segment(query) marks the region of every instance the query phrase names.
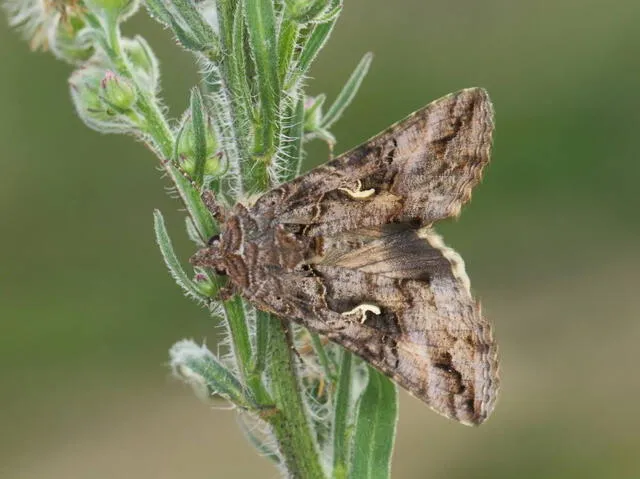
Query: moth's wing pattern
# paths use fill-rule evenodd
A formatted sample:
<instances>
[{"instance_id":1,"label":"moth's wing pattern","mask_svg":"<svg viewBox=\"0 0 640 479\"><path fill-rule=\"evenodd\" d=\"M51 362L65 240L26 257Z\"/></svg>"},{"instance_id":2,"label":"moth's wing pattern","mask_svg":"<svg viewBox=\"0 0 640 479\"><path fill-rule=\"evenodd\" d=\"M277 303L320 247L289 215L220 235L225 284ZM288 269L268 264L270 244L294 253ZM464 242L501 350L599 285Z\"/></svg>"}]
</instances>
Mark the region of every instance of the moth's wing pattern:
<instances>
[{"instance_id":1,"label":"moth's wing pattern","mask_svg":"<svg viewBox=\"0 0 640 479\"><path fill-rule=\"evenodd\" d=\"M339 277L345 278L333 288L329 287L325 296L329 311L352 311L360 304L371 304L380 307L380 315L367 311L364 323L355 315L346 316L350 320L349 337L339 333L336 340L362 356L439 413L467 424L480 424L493 410L498 387L497 366L497 350L488 321L482 317L480 307L472 297L463 261L454 251L446 247L438 235L428 228L417 230L395 231L368 242L361 247L315 265L320 278ZM369 349L362 344L371 345Z\"/></svg>"},{"instance_id":2,"label":"moth's wing pattern","mask_svg":"<svg viewBox=\"0 0 640 479\"><path fill-rule=\"evenodd\" d=\"M365 231L358 232L361 244L353 250L343 243L343 251L326 257L312 265L312 273L293 271L270 278L269 294L261 295L258 305L278 314L297 319L304 325L322 334L363 358L439 413L467 424L480 424L493 410L498 387L496 346L492 337L489 323L482 317L479 306L472 298L462 260L455 252L444 246L439 236L427 228L402 230L398 227L375 232Z\"/></svg>"},{"instance_id":3,"label":"moth's wing pattern","mask_svg":"<svg viewBox=\"0 0 640 479\"><path fill-rule=\"evenodd\" d=\"M236 231L244 240L237 250L246 266L246 286L229 271L244 296L258 307L286 318L293 318L359 355L442 414L468 424L480 424L493 410L498 385L496 347L488 324L472 296L462 260L428 228L439 219L457 215L481 177L483 167L488 163L493 125L493 109L485 91L477 88L461 91L438 100L350 152L264 194L249 208L239 205L234 210L240 225Z\"/></svg>"},{"instance_id":4,"label":"moth's wing pattern","mask_svg":"<svg viewBox=\"0 0 640 479\"><path fill-rule=\"evenodd\" d=\"M458 214L463 204L469 200L472 188L480 181L483 167L488 163L493 129L493 109L486 91L478 87L460 91L435 101L353 150L263 195L252 207L253 216L263 222L259 227L267 227L272 223L305 225L309 234L329 234L390 223L412 221L424 225Z\"/></svg>"}]
</instances>

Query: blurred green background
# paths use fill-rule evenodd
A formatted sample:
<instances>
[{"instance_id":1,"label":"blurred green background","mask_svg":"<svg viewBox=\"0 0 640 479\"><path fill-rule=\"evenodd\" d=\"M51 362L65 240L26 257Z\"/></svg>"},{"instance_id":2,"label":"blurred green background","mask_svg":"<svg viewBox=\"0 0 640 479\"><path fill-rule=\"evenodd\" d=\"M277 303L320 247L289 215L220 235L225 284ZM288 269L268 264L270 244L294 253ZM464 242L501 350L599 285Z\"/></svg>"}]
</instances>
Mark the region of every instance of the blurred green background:
<instances>
[{"instance_id":1,"label":"blurred green background","mask_svg":"<svg viewBox=\"0 0 640 479\"><path fill-rule=\"evenodd\" d=\"M375 52L373 67L352 107L335 128L339 152L351 147L429 101L466 86L485 86L494 100L497 122L493 162L459 221L440 226L446 240L464 256L476 295L494 324L501 350L502 392L494 416L479 429L469 429L438 416L403 393L393 478L640 478L640 265L638 205L640 169L640 3L635 0L456 1L348 0L340 23L312 72L309 92L335 94L364 52ZM232 411L211 410L167 373L167 349L181 337L215 340L217 324L179 292L167 274L153 239L151 210L162 208L184 258L190 255L178 203L166 197L153 155L130 138L100 135L87 129L74 115L65 83L71 69L46 54L31 54L19 35L2 24L0 31L0 178L0 478L277 478L277 472L244 442ZM176 47L166 32L140 14L125 29L146 36L162 61L164 95L174 117L183 110L196 75L191 57ZM318 144L310 149L308 166L326 160L327 150Z\"/></svg>"}]
</instances>

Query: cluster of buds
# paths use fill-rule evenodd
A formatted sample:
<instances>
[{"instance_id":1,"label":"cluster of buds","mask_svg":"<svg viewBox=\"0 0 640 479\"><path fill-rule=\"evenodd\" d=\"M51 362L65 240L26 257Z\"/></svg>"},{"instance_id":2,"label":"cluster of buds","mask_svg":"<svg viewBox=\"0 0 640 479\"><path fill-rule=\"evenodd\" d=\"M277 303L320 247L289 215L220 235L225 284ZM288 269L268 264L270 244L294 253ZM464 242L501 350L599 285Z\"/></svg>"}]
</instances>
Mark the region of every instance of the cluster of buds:
<instances>
[{"instance_id":1,"label":"cluster of buds","mask_svg":"<svg viewBox=\"0 0 640 479\"><path fill-rule=\"evenodd\" d=\"M98 131L108 133L126 133L140 135L144 129L143 118L138 107L139 94L138 89L142 88L146 91L153 93L158 89L159 70L155 56L145 40L139 36L132 39L124 39L122 43L123 53L129 65L129 77L117 73L114 65L102 51L97 52L71 75L69 81L72 100L78 114L86 125Z\"/></svg>"},{"instance_id":2,"label":"cluster of buds","mask_svg":"<svg viewBox=\"0 0 640 479\"><path fill-rule=\"evenodd\" d=\"M12 26L20 28L34 49L49 50L57 57L77 67L69 79L72 100L79 116L87 126L103 133L131 134L147 140L149 130L144 101L158 103L157 96L159 89L159 70L157 58L143 37L125 38L119 34L119 24L138 10L139 0L14 0L7 4ZM174 158L188 175L196 177L200 183L207 177L220 176L225 170L208 114L199 94L183 117L178 128ZM209 24L203 20L190 30L184 30L183 42L192 46L196 50L213 52L215 46L209 42L216 37ZM184 2L150 3L151 8L170 24L185 24L183 17L196 7L194 3Z\"/></svg>"}]
</instances>

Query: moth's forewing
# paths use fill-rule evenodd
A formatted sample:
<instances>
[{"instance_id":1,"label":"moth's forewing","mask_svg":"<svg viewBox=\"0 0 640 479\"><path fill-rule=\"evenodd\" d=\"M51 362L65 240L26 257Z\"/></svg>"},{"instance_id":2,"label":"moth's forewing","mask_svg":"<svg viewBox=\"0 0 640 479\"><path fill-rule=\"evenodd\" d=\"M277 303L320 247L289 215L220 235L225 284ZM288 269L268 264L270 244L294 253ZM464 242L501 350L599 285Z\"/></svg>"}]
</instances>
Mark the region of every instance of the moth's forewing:
<instances>
[{"instance_id":1,"label":"moth's forewing","mask_svg":"<svg viewBox=\"0 0 640 479\"><path fill-rule=\"evenodd\" d=\"M266 193L248 208L238 204L222 231L222 242L232 237L235 247L226 246L229 266L228 274L243 296L260 308L297 321L346 347L386 374L438 412L467 424L480 424L492 411L498 386L496 348L488 324L472 296L462 260L428 228L435 221L457 215L481 177L482 169L488 162L493 124L492 106L484 89L468 89L439 99L350 152Z\"/></svg>"},{"instance_id":2,"label":"moth's forewing","mask_svg":"<svg viewBox=\"0 0 640 479\"><path fill-rule=\"evenodd\" d=\"M328 234L396 222L417 222L423 226L458 214L462 205L469 200L473 188L480 180L483 167L488 163L493 127L493 108L485 90L474 88L460 91L435 101L356 148L263 195L253 207L254 213L281 224L309 224L308 234ZM357 194L373 190L373 194L366 197Z\"/></svg>"}]
</instances>

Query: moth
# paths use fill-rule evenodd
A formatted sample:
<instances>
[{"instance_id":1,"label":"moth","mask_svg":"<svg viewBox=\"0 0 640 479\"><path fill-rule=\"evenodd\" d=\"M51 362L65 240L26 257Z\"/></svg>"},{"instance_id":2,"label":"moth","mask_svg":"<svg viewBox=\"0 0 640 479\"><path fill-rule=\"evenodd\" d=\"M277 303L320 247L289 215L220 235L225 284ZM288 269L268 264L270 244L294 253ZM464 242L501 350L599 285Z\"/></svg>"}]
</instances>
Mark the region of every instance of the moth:
<instances>
[{"instance_id":1,"label":"moth","mask_svg":"<svg viewBox=\"0 0 640 479\"><path fill-rule=\"evenodd\" d=\"M493 127L493 107L485 90L473 87L438 99L351 151L263 194L250 204L239 203L227 211L210 196L207 205L221 223L221 232L191 258L191 263L227 275L234 290L258 308L295 321L355 353L439 413L468 425L482 424L494 408L499 383L497 350L488 321L482 316L479 303L473 298L463 260L432 230L435 222L458 215L489 161Z\"/></svg>"}]
</instances>

